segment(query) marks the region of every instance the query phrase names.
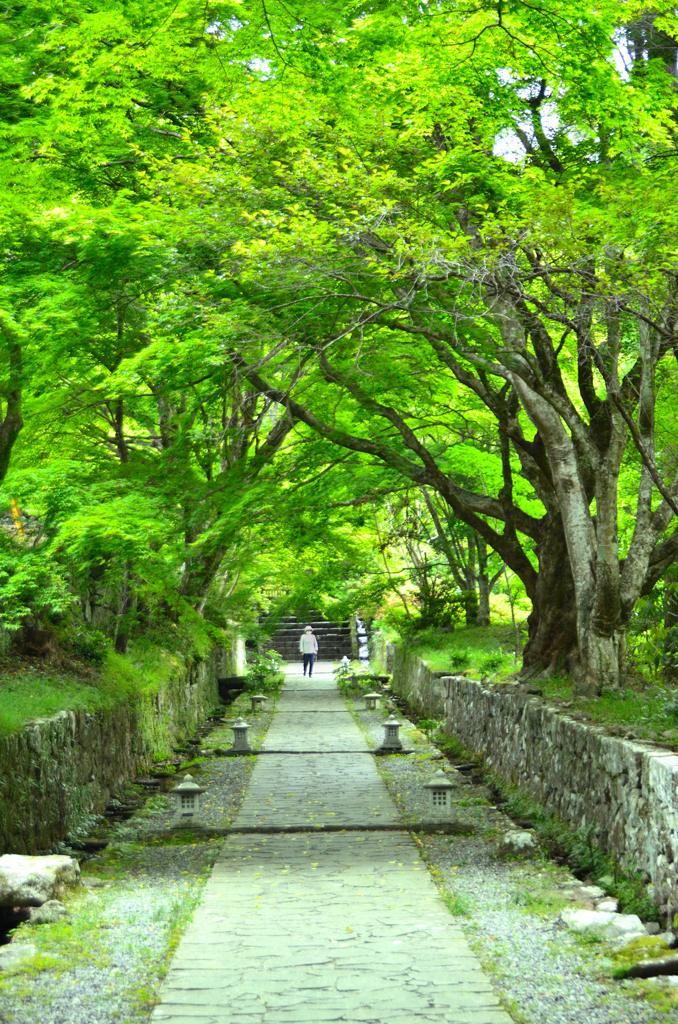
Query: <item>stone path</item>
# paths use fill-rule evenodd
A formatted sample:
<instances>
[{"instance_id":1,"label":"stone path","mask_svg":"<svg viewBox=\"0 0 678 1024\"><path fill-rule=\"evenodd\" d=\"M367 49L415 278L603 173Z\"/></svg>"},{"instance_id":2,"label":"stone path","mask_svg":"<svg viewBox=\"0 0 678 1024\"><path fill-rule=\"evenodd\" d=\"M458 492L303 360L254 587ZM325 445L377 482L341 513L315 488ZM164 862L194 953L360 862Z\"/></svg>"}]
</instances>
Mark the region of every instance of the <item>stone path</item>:
<instances>
[{"instance_id":1,"label":"stone path","mask_svg":"<svg viewBox=\"0 0 678 1024\"><path fill-rule=\"evenodd\" d=\"M397 824L397 813L362 736L336 688L328 666L320 664L312 682L290 674L263 749L304 753L272 753L259 756L245 800L234 824L238 829L344 825L347 832L236 834L227 839L204 893L204 898L176 953L153 1020L177 1024L312 1024L335 1021L368 1024L412 1024L429 1021L451 1024L511 1024L462 934L447 911L408 833L367 831L376 824Z\"/></svg>"}]
</instances>

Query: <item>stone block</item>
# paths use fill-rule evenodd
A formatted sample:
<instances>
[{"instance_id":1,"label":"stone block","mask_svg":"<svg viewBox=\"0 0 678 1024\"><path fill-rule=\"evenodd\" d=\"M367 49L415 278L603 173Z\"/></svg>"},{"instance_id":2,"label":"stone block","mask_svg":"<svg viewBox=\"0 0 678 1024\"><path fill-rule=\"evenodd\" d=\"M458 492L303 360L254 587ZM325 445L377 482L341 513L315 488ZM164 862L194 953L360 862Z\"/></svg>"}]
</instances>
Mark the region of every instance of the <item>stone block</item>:
<instances>
[{"instance_id":1,"label":"stone block","mask_svg":"<svg viewBox=\"0 0 678 1024\"><path fill-rule=\"evenodd\" d=\"M525 858L529 858L534 857L538 850L538 844L534 833L530 831L517 830L507 832L503 835L499 843L498 851L499 855L504 857L513 856Z\"/></svg>"},{"instance_id":2,"label":"stone block","mask_svg":"<svg viewBox=\"0 0 678 1024\"><path fill-rule=\"evenodd\" d=\"M0 972L20 968L24 963L35 955L36 951L36 947L34 944L13 942L0 947Z\"/></svg>"},{"instance_id":3,"label":"stone block","mask_svg":"<svg viewBox=\"0 0 678 1024\"><path fill-rule=\"evenodd\" d=\"M67 917L67 911L63 904L57 900L49 900L41 906L33 908L30 913L30 924L50 924L55 923Z\"/></svg>"},{"instance_id":4,"label":"stone block","mask_svg":"<svg viewBox=\"0 0 678 1024\"><path fill-rule=\"evenodd\" d=\"M569 930L577 932L594 934L609 940L620 939L628 939L647 935L645 929L638 915L626 915L597 910L575 909L564 909L560 915L560 922Z\"/></svg>"},{"instance_id":5,"label":"stone block","mask_svg":"<svg viewBox=\"0 0 678 1024\"><path fill-rule=\"evenodd\" d=\"M54 899L63 892L64 887L78 884L80 879L80 866L74 858L58 855L32 857L13 854L7 854L0 857L0 906L28 906L39 907L48 901Z\"/></svg>"}]
</instances>

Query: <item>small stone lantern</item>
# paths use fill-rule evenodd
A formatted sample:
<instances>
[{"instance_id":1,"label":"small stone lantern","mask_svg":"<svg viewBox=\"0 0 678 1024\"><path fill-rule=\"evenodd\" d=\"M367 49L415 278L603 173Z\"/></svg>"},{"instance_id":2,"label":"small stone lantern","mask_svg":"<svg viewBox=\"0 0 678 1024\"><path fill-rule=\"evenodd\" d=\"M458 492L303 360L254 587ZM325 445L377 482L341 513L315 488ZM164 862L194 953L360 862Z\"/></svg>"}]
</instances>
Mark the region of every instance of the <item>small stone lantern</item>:
<instances>
[{"instance_id":1,"label":"small stone lantern","mask_svg":"<svg viewBox=\"0 0 678 1024\"><path fill-rule=\"evenodd\" d=\"M256 713L262 709L264 703L267 699L266 695L262 694L256 694L250 696L251 704L251 709L252 713Z\"/></svg>"},{"instance_id":2,"label":"small stone lantern","mask_svg":"<svg viewBox=\"0 0 678 1024\"><path fill-rule=\"evenodd\" d=\"M252 750L249 744L247 733L250 727L240 716L235 722L232 727L234 735L233 752L251 753Z\"/></svg>"},{"instance_id":3,"label":"small stone lantern","mask_svg":"<svg viewBox=\"0 0 678 1024\"><path fill-rule=\"evenodd\" d=\"M195 783L191 774L187 774L181 783L174 787L170 792L175 802L173 824L181 826L188 826L194 823L199 816L200 808L200 796L207 790Z\"/></svg>"},{"instance_id":4,"label":"small stone lantern","mask_svg":"<svg viewBox=\"0 0 678 1024\"><path fill-rule=\"evenodd\" d=\"M399 732L400 724L392 713L384 723L385 734L382 749L393 750L402 750L402 743L399 736Z\"/></svg>"},{"instance_id":5,"label":"small stone lantern","mask_svg":"<svg viewBox=\"0 0 678 1024\"><path fill-rule=\"evenodd\" d=\"M451 817L452 805L451 792L454 788L453 784L449 781L443 770L438 770L435 776L423 785L428 792L429 796L429 807L434 817L447 818Z\"/></svg>"},{"instance_id":6,"label":"small stone lantern","mask_svg":"<svg viewBox=\"0 0 678 1024\"><path fill-rule=\"evenodd\" d=\"M378 702L380 695L376 693L368 693L370 694L365 694L366 710L376 710L378 707Z\"/></svg>"}]
</instances>

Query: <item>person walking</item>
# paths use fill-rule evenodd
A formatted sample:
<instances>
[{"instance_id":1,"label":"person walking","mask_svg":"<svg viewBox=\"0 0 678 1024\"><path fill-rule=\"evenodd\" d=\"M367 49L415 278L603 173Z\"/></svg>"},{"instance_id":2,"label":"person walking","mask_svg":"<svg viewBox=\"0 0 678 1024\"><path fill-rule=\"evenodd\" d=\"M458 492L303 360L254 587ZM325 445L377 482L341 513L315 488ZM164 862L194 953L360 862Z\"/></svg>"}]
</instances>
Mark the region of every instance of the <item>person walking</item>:
<instances>
[{"instance_id":1,"label":"person walking","mask_svg":"<svg viewBox=\"0 0 678 1024\"><path fill-rule=\"evenodd\" d=\"M303 657L303 673L305 677L308 668L308 678L312 677L312 672L314 663L318 650L318 643L311 626L307 626L300 638L299 647Z\"/></svg>"}]
</instances>

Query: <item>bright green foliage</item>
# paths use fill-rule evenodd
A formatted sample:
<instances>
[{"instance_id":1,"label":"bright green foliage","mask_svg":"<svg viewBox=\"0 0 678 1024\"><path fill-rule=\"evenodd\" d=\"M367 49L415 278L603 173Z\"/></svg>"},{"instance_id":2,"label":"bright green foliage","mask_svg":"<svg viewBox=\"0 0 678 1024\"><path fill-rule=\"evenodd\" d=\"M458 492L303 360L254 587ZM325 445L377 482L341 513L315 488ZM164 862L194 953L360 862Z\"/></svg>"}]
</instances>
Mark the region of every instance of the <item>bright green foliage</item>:
<instances>
[{"instance_id":1,"label":"bright green foliage","mask_svg":"<svg viewBox=\"0 0 678 1024\"><path fill-rule=\"evenodd\" d=\"M278 694L284 681L284 676L281 670L282 660L276 651L269 651L264 655L258 654L253 657L249 664L246 679L246 688L249 693L269 693Z\"/></svg>"},{"instance_id":2,"label":"bright green foliage","mask_svg":"<svg viewBox=\"0 0 678 1024\"><path fill-rule=\"evenodd\" d=\"M674 484L676 212L667 199L675 186L675 16L672 10L647 16L639 4L538 1L348 4L318 0L295 8L277 1L64 3L11 3L0 16L1 152L0 159L0 505L5 513L0 558L0 622L9 628L63 622L104 629L123 652L130 637L154 631L168 647L202 653L236 621L253 623L259 610L320 607L334 615L398 604L409 623L438 627L461 617L487 625L490 589L501 587L515 618L515 598L533 602L526 671L572 669L590 689L621 682L626 634L638 600L648 595L678 555L671 496Z\"/></svg>"}]
</instances>

